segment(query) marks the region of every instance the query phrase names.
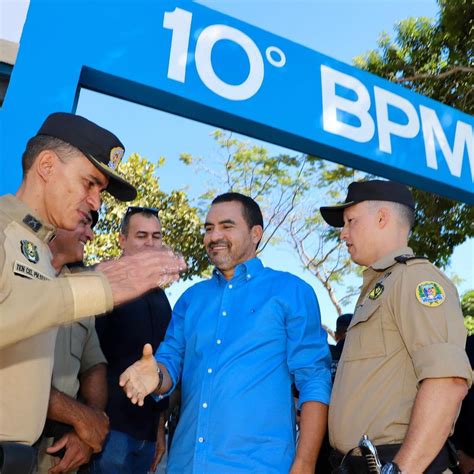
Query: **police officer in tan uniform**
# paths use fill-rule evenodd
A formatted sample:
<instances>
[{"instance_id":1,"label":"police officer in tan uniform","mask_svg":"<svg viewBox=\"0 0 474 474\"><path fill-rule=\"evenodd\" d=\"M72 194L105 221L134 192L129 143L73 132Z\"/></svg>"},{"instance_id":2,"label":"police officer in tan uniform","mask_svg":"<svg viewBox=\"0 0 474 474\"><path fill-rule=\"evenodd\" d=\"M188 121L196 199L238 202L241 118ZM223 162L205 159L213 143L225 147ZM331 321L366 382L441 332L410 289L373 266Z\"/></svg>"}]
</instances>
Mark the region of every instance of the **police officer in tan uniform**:
<instances>
[{"instance_id":1,"label":"police officer in tan uniform","mask_svg":"<svg viewBox=\"0 0 474 474\"><path fill-rule=\"evenodd\" d=\"M105 411L107 400L107 362L101 349L95 327L95 317L90 317L77 322L59 327L56 342L52 382L47 421L39 449L38 469L40 474L65 472L72 473L80 466L88 462L93 452L101 448L109 429L109 421ZM49 244L53 256L52 263L57 272L81 269L85 244L94 238L92 229L98 219L98 212L92 211L90 215L83 219L74 231L58 229L55 237ZM81 399L77 400L79 394Z\"/></svg>"},{"instance_id":2,"label":"police officer in tan uniform","mask_svg":"<svg viewBox=\"0 0 474 474\"><path fill-rule=\"evenodd\" d=\"M330 226L342 227L341 236L354 262L365 267L361 292L346 338L333 389L329 412L329 434L333 452L333 467L340 465L343 455L355 448L364 434L375 444L384 464L381 472L432 473L448 472L449 458L446 440L451 431L461 403L472 381L472 372L464 349L466 335L457 290L443 273L424 258L415 256L407 244L409 232L413 224L414 201L407 187L394 182L375 180L350 184L345 204L321 208L322 216ZM366 466L357 450L343 460L350 472L366 472Z\"/></svg>"},{"instance_id":3,"label":"police officer in tan uniform","mask_svg":"<svg viewBox=\"0 0 474 474\"><path fill-rule=\"evenodd\" d=\"M106 189L117 198L124 200L135 199L136 190L118 175L115 170L124 152L123 145L115 135L82 117L64 113L56 113L48 117L35 137L29 141L22 160L23 180L17 194L0 197L0 441L12 441L30 445L38 440L45 422L49 396L56 332L53 328L66 322L108 312L116 305L130 300L153 288L176 280L186 265L169 250L144 252L143 254L101 264L98 271L56 277L56 271L51 264L51 254L47 244L53 238L56 227L73 230L83 217L100 206L100 193Z\"/></svg>"}]
</instances>

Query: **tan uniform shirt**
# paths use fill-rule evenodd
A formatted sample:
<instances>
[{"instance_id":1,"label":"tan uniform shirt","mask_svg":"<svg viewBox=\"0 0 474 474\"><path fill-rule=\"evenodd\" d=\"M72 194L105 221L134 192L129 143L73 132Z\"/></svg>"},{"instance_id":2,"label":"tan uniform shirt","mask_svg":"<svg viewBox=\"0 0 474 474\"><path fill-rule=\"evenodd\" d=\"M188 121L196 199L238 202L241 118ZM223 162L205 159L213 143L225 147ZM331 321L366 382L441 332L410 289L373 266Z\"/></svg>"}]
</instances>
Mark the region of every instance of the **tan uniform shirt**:
<instances>
[{"instance_id":1,"label":"tan uniform shirt","mask_svg":"<svg viewBox=\"0 0 474 474\"><path fill-rule=\"evenodd\" d=\"M41 434L46 416L49 397L56 334L57 330L52 328L66 322L110 311L113 303L109 284L103 275L91 272L55 278L55 272L50 263L51 256L47 243L53 235L53 228L42 222L33 212L14 196L8 195L0 197L0 408L0 441L17 441L32 445Z\"/></svg>"},{"instance_id":2,"label":"tan uniform shirt","mask_svg":"<svg viewBox=\"0 0 474 474\"><path fill-rule=\"evenodd\" d=\"M444 274L425 259L414 259L398 264L393 258L399 255L412 255L411 249L403 248L386 256L364 271L362 291L356 306L355 314L347 332L345 346L338 366L329 409L329 431L331 446L344 453L356 446L363 434L367 434L375 445L403 443L419 383L426 378L457 377L466 379L470 386L472 379L472 371L464 349L466 337L458 294L455 287Z\"/></svg>"},{"instance_id":3,"label":"tan uniform shirt","mask_svg":"<svg viewBox=\"0 0 474 474\"><path fill-rule=\"evenodd\" d=\"M90 317L72 324L59 327L56 341L52 382L53 387L75 399L79 391L80 385L78 375L101 363L106 363L106 360L101 349L95 327L95 317ZM54 466L54 458L46 453L46 449L53 444L53 438L45 438L40 442L38 457L38 473L43 474L47 474L50 468Z\"/></svg>"},{"instance_id":4,"label":"tan uniform shirt","mask_svg":"<svg viewBox=\"0 0 474 474\"><path fill-rule=\"evenodd\" d=\"M52 383L53 387L73 398L77 398L80 385L78 375L101 363L107 363L106 359L101 349L95 327L95 317L90 317L72 324L59 327L56 342Z\"/></svg>"}]
</instances>

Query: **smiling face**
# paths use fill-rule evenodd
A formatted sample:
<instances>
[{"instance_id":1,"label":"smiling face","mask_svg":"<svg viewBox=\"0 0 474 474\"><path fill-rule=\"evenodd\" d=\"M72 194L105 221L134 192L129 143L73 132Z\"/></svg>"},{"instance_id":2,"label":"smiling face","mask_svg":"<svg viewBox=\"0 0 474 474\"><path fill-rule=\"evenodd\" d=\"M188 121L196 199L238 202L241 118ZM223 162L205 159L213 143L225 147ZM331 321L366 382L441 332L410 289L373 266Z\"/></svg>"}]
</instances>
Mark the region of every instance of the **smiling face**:
<instances>
[{"instance_id":1,"label":"smiling face","mask_svg":"<svg viewBox=\"0 0 474 474\"><path fill-rule=\"evenodd\" d=\"M91 210L97 210L100 206L101 201L100 194L106 187L109 179L102 173L79 151L75 152L74 156L63 159L55 152L47 150L43 154L42 170L45 181L44 188L44 211L47 220L57 228L69 230L74 230L82 220L86 218Z\"/></svg>"},{"instance_id":2,"label":"smiling face","mask_svg":"<svg viewBox=\"0 0 474 474\"><path fill-rule=\"evenodd\" d=\"M365 201L349 207L344 210L344 226L341 232L340 237L346 244L351 257L354 262L360 265L368 266L377 261L380 256L378 236L379 226L379 219L378 212L373 210L367 201Z\"/></svg>"},{"instance_id":3,"label":"smiling face","mask_svg":"<svg viewBox=\"0 0 474 474\"><path fill-rule=\"evenodd\" d=\"M84 255L84 247L86 243L93 239L94 235L91 228L92 220L90 213L87 216L82 218L75 230L58 229L55 238L51 241L50 246L53 256L53 262L55 267L59 267L58 271L63 265L73 263L82 262Z\"/></svg>"},{"instance_id":4,"label":"smiling face","mask_svg":"<svg viewBox=\"0 0 474 474\"><path fill-rule=\"evenodd\" d=\"M261 225L256 225L250 228L243 216L243 208L241 203L236 201L222 202L212 205L206 218L205 226L204 243L205 248L211 262L222 272L226 279L232 278L236 266L255 257L256 255L256 247L262 236L263 231Z\"/></svg>"}]
</instances>

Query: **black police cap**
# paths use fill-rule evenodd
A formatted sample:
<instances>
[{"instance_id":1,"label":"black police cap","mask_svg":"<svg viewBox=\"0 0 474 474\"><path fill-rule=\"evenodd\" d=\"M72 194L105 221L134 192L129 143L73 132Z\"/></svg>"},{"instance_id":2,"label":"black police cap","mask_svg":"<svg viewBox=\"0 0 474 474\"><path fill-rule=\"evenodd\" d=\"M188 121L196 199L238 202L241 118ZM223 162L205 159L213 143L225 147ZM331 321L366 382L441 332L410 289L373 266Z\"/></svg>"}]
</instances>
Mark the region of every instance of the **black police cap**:
<instances>
[{"instance_id":1,"label":"black police cap","mask_svg":"<svg viewBox=\"0 0 474 474\"><path fill-rule=\"evenodd\" d=\"M118 174L116 170L125 152L123 144L114 134L83 117L74 114L61 112L49 115L41 127L37 134L58 138L80 150L97 169L109 177L109 183L106 190L120 201L130 201L136 198L137 192L135 188Z\"/></svg>"},{"instance_id":2,"label":"black police cap","mask_svg":"<svg viewBox=\"0 0 474 474\"><path fill-rule=\"evenodd\" d=\"M344 227L343 215L344 209L364 201L387 201L399 203L407 206L414 210L414 201L411 193L406 186L393 181L372 180L368 181L353 182L348 186L348 193L345 202L332 206L321 207L320 211L324 220L330 225L334 227Z\"/></svg>"}]
</instances>

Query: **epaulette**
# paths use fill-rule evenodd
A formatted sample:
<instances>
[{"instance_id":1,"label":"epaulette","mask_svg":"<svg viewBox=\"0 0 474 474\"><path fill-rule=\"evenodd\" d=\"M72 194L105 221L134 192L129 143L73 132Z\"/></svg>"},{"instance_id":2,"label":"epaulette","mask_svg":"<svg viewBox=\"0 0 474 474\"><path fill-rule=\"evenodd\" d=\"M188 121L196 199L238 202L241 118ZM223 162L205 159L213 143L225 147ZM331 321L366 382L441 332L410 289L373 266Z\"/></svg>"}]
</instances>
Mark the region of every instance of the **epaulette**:
<instances>
[{"instance_id":1,"label":"epaulette","mask_svg":"<svg viewBox=\"0 0 474 474\"><path fill-rule=\"evenodd\" d=\"M424 256L418 256L407 254L403 254L405 255L399 255L393 259L399 263L407 264L407 261L418 259L421 259L428 260L428 257Z\"/></svg>"}]
</instances>

